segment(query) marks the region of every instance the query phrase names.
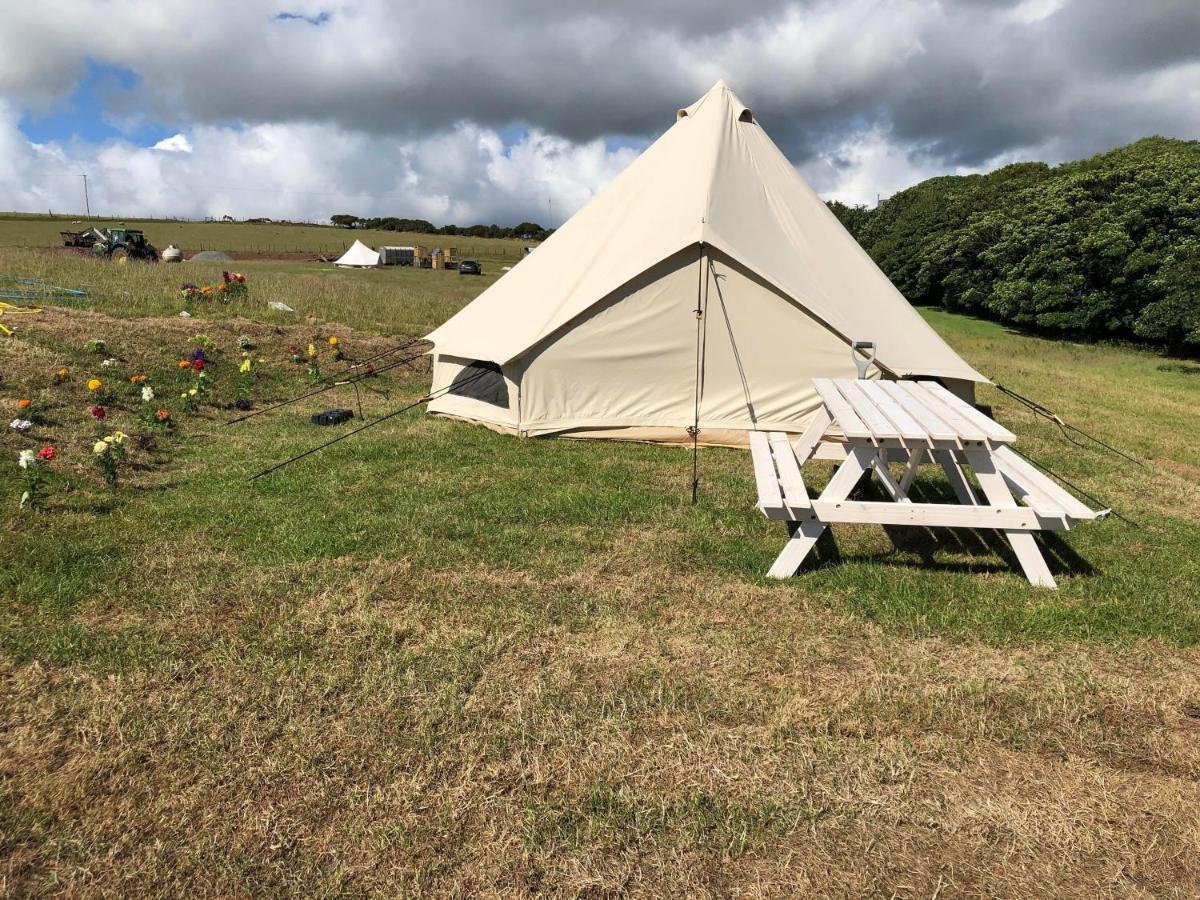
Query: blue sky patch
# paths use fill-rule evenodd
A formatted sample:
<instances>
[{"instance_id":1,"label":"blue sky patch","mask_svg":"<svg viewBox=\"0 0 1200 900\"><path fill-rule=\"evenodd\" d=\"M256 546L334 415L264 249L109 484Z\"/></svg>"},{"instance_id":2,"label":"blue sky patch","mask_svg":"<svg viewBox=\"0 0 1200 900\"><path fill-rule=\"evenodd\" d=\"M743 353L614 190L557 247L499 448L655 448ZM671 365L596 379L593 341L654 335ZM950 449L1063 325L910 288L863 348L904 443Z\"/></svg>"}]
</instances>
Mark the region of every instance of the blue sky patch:
<instances>
[{"instance_id":1,"label":"blue sky patch","mask_svg":"<svg viewBox=\"0 0 1200 900\"><path fill-rule=\"evenodd\" d=\"M43 114L24 112L19 123L20 131L31 141L36 143L81 141L96 144L120 138L142 146L149 146L176 132L158 123L135 117L123 120L109 113L115 99L130 96L140 83L140 77L132 70L88 60L85 72L71 95Z\"/></svg>"},{"instance_id":2,"label":"blue sky patch","mask_svg":"<svg viewBox=\"0 0 1200 900\"><path fill-rule=\"evenodd\" d=\"M279 13L274 17L276 21L302 21L314 26L320 26L331 19L331 14L328 12L321 12L315 16L289 12L284 11Z\"/></svg>"}]
</instances>

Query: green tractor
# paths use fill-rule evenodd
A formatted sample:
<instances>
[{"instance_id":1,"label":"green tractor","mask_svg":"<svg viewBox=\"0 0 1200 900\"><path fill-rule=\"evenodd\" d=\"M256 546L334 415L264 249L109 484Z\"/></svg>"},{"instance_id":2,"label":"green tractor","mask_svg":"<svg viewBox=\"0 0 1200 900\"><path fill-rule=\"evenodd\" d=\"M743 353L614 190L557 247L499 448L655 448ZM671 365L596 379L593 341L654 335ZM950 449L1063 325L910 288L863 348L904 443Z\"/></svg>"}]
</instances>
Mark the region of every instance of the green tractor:
<instances>
[{"instance_id":1,"label":"green tractor","mask_svg":"<svg viewBox=\"0 0 1200 900\"><path fill-rule=\"evenodd\" d=\"M131 259L137 260L156 261L160 258L157 249L147 241L142 230L122 226L106 229L97 229L102 235L93 245L94 254L105 256L121 266Z\"/></svg>"}]
</instances>

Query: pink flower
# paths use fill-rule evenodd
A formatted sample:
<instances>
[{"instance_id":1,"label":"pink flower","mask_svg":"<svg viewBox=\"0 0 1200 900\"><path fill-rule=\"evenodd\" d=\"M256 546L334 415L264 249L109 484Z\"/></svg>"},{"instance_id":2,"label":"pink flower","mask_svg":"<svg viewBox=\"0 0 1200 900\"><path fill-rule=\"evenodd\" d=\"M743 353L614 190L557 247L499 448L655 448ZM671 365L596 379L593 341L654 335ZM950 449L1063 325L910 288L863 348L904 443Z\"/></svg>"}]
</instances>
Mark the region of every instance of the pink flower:
<instances>
[{"instance_id":1,"label":"pink flower","mask_svg":"<svg viewBox=\"0 0 1200 900\"><path fill-rule=\"evenodd\" d=\"M102 420L106 418L107 411L104 406L97 405L90 408L90 413L98 420Z\"/></svg>"}]
</instances>

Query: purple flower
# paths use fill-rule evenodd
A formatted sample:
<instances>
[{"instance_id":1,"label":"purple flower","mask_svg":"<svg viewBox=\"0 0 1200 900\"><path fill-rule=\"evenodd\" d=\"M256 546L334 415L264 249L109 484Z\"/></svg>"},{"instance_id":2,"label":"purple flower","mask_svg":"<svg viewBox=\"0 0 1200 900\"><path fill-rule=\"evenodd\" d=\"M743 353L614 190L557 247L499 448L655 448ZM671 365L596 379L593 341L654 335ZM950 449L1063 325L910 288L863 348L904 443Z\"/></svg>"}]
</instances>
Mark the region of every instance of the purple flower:
<instances>
[{"instance_id":1,"label":"purple flower","mask_svg":"<svg viewBox=\"0 0 1200 900\"><path fill-rule=\"evenodd\" d=\"M202 364L208 360L205 351L201 348L196 348L192 353L189 358L193 365L199 360Z\"/></svg>"}]
</instances>

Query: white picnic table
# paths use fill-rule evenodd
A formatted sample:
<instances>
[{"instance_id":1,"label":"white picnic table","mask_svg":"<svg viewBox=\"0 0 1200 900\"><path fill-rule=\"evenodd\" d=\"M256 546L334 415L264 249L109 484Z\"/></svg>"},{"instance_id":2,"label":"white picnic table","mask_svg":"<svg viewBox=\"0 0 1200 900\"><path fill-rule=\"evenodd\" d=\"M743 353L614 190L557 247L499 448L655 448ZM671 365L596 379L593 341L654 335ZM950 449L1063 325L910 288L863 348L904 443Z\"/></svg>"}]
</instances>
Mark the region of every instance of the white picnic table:
<instances>
[{"instance_id":1,"label":"white picnic table","mask_svg":"<svg viewBox=\"0 0 1200 900\"><path fill-rule=\"evenodd\" d=\"M758 491L758 506L769 519L788 521L792 537L767 573L770 578L792 577L829 523L862 523L997 529L1004 534L1027 578L1034 585L1055 588L1055 582L1032 533L1039 530L1066 531L1076 523L1108 515L1108 510L1093 511L1014 451L1015 435L937 382L815 378L813 382L823 404L798 441L783 432L751 432L749 438ZM957 499L957 503L914 503L907 494L921 464L940 465ZM812 457L841 462L819 497L810 497L801 471ZM879 480L890 501L849 501L850 493L868 472ZM979 497L965 470L971 469L984 496ZM897 479L888 463L900 463L905 467Z\"/></svg>"}]
</instances>

